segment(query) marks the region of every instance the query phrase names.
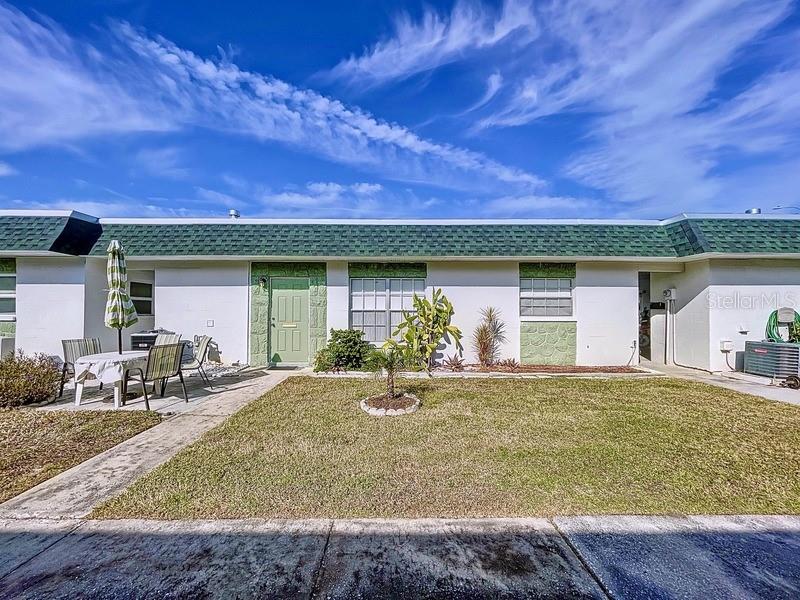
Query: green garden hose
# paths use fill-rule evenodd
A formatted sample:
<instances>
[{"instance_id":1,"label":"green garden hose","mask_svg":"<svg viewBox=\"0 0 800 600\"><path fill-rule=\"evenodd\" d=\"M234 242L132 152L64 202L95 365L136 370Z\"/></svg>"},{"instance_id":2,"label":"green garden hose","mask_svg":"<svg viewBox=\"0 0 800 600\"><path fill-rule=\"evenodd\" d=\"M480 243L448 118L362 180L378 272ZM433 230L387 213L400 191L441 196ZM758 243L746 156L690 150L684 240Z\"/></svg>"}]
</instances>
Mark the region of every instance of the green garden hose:
<instances>
[{"instance_id":1,"label":"green garden hose","mask_svg":"<svg viewBox=\"0 0 800 600\"><path fill-rule=\"evenodd\" d=\"M767 322L766 331L766 338L771 341L776 342L783 342L787 341L782 338L779 331L778 322L778 311L774 310L770 315ZM794 322L790 325L789 336L789 341L797 341L797 337L800 332L800 314L796 311L794 311Z\"/></svg>"}]
</instances>

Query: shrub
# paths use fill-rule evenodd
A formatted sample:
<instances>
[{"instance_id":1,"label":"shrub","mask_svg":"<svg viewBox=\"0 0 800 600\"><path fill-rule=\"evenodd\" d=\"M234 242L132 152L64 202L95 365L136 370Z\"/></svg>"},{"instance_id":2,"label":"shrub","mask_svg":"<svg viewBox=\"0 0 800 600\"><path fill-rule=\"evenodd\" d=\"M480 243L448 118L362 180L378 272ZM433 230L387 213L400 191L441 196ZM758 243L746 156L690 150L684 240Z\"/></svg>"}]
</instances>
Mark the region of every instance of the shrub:
<instances>
[{"instance_id":1,"label":"shrub","mask_svg":"<svg viewBox=\"0 0 800 600\"><path fill-rule=\"evenodd\" d=\"M366 358L373 349L371 345L363 339L363 332L356 330L337 330L331 329L330 339L326 347L319 351L315 358L314 371L321 371L358 370L363 368Z\"/></svg>"},{"instance_id":2,"label":"shrub","mask_svg":"<svg viewBox=\"0 0 800 600\"><path fill-rule=\"evenodd\" d=\"M453 341L459 353L463 350L460 342L462 334L459 328L450 323L454 314L454 307L440 289L435 289L431 299L414 295L413 300L414 312L404 313L404 318L393 333L393 336L399 336L400 340L388 339L384 347L394 346L404 355L405 366L421 368L429 371L434 365L435 352L444 338Z\"/></svg>"},{"instance_id":3,"label":"shrub","mask_svg":"<svg viewBox=\"0 0 800 600\"><path fill-rule=\"evenodd\" d=\"M7 408L42 402L53 398L58 390L61 377L59 366L55 359L44 354L24 355L21 350L16 354L12 354L0 360L0 408Z\"/></svg>"},{"instance_id":4,"label":"shrub","mask_svg":"<svg viewBox=\"0 0 800 600\"><path fill-rule=\"evenodd\" d=\"M500 318L500 312L496 309L490 306L481 310L482 320L473 333L472 342L475 353L481 366L487 367L493 364L497 361L501 345L506 341L505 330L505 324Z\"/></svg>"}]
</instances>

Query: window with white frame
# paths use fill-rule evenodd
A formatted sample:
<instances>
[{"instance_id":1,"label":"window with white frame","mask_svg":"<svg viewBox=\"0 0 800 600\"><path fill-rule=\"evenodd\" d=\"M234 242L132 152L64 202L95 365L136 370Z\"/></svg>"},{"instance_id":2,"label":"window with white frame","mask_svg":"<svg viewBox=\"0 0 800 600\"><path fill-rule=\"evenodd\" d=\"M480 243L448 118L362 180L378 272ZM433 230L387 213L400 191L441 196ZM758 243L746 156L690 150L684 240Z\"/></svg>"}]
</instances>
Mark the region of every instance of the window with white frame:
<instances>
[{"instance_id":1,"label":"window with white frame","mask_svg":"<svg viewBox=\"0 0 800 600\"><path fill-rule=\"evenodd\" d=\"M0 320L14 320L16 313L16 273L0 273Z\"/></svg>"},{"instance_id":2,"label":"window with white frame","mask_svg":"<svg viewBox=\"0 0 800 600\"><path fill-rule=\"evenodd\" d=\"M425 280L421 278L351 278L350 283L350 325L352 329L364 331L364 340L378 344L391 337L393 331L403 318L403 312L413 312L413 294L423 296L425 291Z\"/></svg>"},{"instance_id":3,"label":"window with white frame","mask_svg":"<svg viewBox=\"0 0 800 600\"><path fill-rule=\"evenodd\" d=\"M130 296L134 306L138 315L143 316L151 316L154 314L153 309L153 283L130 281Z\"/></svg>"},{"instance_id":4,"label":"window with white frame","mask_svg":"<svg viewBox=\"0 0 800 600\"><path fill-rule=\"evenodd\" d=\"M554 317L573 316L573 280L569 278L520 278L520 316L539 316Z\"/></svg>"}]
</instances>

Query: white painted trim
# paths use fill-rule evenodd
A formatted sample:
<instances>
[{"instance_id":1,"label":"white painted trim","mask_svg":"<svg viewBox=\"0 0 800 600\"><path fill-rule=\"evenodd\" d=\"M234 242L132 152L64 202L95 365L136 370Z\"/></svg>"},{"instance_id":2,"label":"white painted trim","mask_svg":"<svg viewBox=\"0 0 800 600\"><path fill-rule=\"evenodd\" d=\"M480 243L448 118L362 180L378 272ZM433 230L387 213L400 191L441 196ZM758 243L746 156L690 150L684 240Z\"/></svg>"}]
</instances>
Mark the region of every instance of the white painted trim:
<instances>
[{"instance_id":1,"label":"white painted trim","mask_svg":"<svg viewBox=\"0 0 800 600\"><path fill-rule=\"evenodd\" d=\"M95 223L99 222L98 218L81 212L69 210L29 210L25 209L15 210L8 210L0 209L0 217L68 217L75 218Z\"/></svg>"},{"instance_id":2,"label":"white painted trim","mask_svg":"<svg viewBox=\"0 0 800 600\"><path fill-rule=\"evenodd\" d=\"M391 226L396 225L521 225L529 224L551 225L636 225L655 226L664 225L687 219L733 219L800 220L800 215L792 214L761 214L757 215L741 214L685 213L666 219L551 219L304 219L272 218L242 218L234 219L221 217L217 218L102 218L98 221L103 224L174 225L181 224L238 225L253 224L276 225L308 224L379 225Z\"/></svg>"},{"instance_id":3,"label":"white painted trim","mask_svg":"<svg viewBox=\"0 0 800 600\"><path fill-rule=\"evenodd\" d=\"M568 316L523 316L521 314L519 318L521 323L528 322L578 322L575 314Z\"/></svg>"},{"instance_id":4,"label":"white painted trim","mask_svg":"<svg viewBox=\"0 0 800 600\"><path fill-rule=\"evenodd\" d=\"M404 263L410 262L457 261L482 262L491 261L542 262L595 262L628 263L633 262L674 264L714 258L747 259L757 258L766 259L800 259L800 253L786 253L776 254L754 253L741 254L725 253L704 253L681 257L617 256L558 256L549 255L527 256L479 256L457 255L418 256L410 255L400 257L375 255L365 256L289 256L271 255L267 256L243 255L127 255L127 260L144 261L225 261L229 260L259 262L317 262L321 263L331 261ZM34 256L69 256L56 253L39 253ZM23 254L8 252L7 256L20 256ZM7 255L0 252L0 256Z\"/></svg>"},{"instance_id":5,"label":"white painted trim","mask_svg":"<svg viewBox=\"0 0 800 600\"><path fill-rule=\"evenodd\" d=\"M71 255L48 251L22 251L0 250L0 257L59 257L63 258L73 256Z\"/></svg>"}]
</instances>

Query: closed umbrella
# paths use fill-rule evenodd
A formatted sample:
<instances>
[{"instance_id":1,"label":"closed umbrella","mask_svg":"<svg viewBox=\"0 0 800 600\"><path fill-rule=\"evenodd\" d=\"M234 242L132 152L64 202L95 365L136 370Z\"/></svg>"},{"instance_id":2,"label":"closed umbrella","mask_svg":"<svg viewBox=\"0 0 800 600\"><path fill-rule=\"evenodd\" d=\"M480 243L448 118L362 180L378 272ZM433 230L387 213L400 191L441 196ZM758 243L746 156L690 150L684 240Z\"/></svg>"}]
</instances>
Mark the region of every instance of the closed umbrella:
<instances>
[{"instance_id":1,"label":"closed umbrella","mask_svg":"<svg viewBox=\"0 0 800 600\"><path fill-rule=\"evenodd\" d=\"M134 306L127 291L127 274L124 249L118 240L112 240L107 249L108 254L107 277L109 288L104 320L106 327L118 329L118 343L119 353L122 354L122 329L138 322L138 317Z\"/></svg>"}]
</instances>

